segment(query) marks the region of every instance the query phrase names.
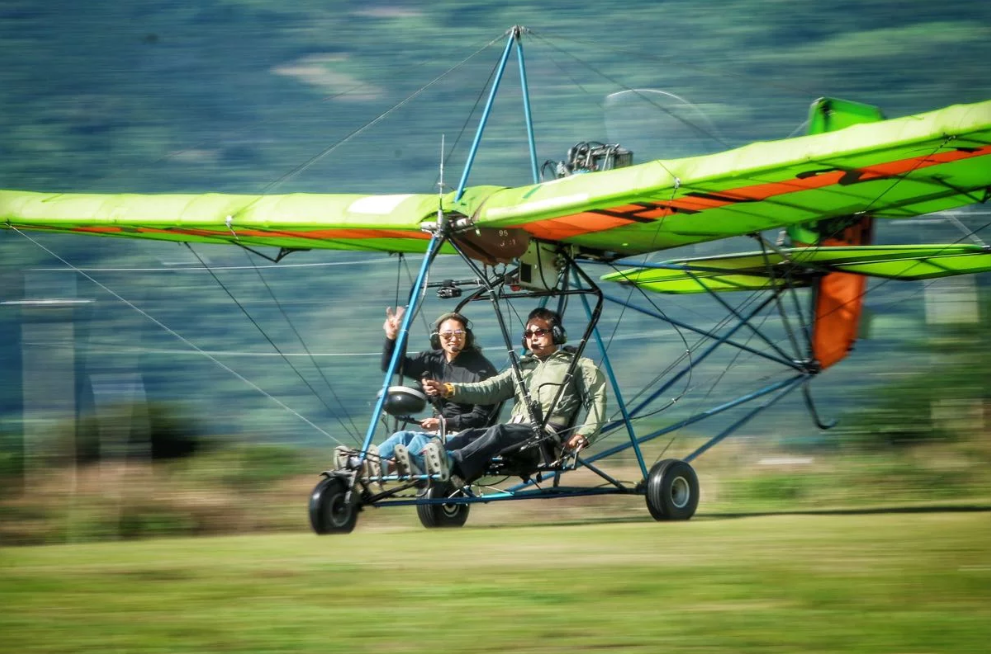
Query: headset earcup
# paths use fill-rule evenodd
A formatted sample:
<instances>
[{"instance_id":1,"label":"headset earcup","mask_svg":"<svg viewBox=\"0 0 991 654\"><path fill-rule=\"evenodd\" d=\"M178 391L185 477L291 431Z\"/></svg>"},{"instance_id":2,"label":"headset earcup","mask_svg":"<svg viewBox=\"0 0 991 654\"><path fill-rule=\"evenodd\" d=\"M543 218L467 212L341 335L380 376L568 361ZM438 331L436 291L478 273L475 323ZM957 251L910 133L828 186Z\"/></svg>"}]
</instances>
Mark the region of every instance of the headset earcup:
<instances>
[{"instance_id":1,"label":"headset earcup","mask_svg":"<svg viewBox=\"0 0 991 654\"><path fill-rule=\"evenodd\" d=\"M552 339L554 344L561 345L567 343L567 335L566 331L563 326L557 325L552 326Z\"/></svg>"},{"instance_id":2,"label":"headset earcup","mask_svg":"<svg viewBox=\"0 0 991 654\"><path fill-rule=\"evenodd\" d=\"M434 332L430 334L429 342L433 350L437 350L441 349L440 337L438 332Z\"/></svg>"},{"instance_id":3,"label":"headset earcup","mask_svg":"<svg viewBox=\"0 0 991 654\"><path fill-rule=\"evenodd\" d=\"M470 349L474 347L475 340L474 339L474 334L470 328L466 327L465 330L465 342L464 349Z\"/></svg>"}]
</instances>

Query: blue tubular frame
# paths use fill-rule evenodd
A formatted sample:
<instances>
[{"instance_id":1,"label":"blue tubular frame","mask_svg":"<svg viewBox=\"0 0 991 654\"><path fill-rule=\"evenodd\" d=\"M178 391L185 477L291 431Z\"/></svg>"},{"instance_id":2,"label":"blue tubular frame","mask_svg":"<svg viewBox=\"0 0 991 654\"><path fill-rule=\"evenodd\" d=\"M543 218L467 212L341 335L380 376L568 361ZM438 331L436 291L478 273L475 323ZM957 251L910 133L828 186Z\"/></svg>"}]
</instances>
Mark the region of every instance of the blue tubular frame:
<instances>
[{"instance_id":1,"label":"blue tubular frame","mask_svg":"<svg viewBox=\"0 0 991 654\"><path fill-rule=\"evenodd\" d=\"M651 317L657 318L677 327L682 328L721 342L754 355L762 357L779 364L791 367L797 370L804 370L803 366L791 359L778 358L744 344L729 340L730 336L744 326L742 321L727 334L721 337L709 331L704 330L666 316L631 304L609 295L604 295L605 299ZM758 305L757 309L748 314L748 318L752 318L772 302L774 298L769 298Z\"/></svg>"},{"instance_id":2,"label":"blue tubular frame","mask_svg":"<svg viewBox=\"0 0 991 654\"><path fill-rule=\"evenodd\" d=\"M528 90L521 38L524 30L521 26L514 26L509 32L509 37L496 71L491 89L466 162L455 196L455 202L461 201L472 166L498 90L514 43L516 44L519 62L527 129L534 183L539 183L539 177Z\"/></svg>"},{"instance_id":3,"label":"blue tubular frame","mask_svg":"<svg viewBox=\"0 0 991 654\"><path fill-rule=\"evenodd\" d=\"M553 478L554 486L540 487L538 482L528 481L482 495L473 494L441 499L408 499L385 497L373 504L377 506L398 506L432 504L471 504L505 500L614 494L643 494L646 486L642 483L635 487L626 486L591 464L628 449L634 449L641 471L646 479L649 468L640 449L642 444L761 398L767 398L683 459L690 463L796 388L808 381L813 373L795 361L780 359L731 340L731 336L745 326L753 327L749 321L774 302L781 289L775 289L770 297L766 298L744 315L734 312L737 322L720 335L683 324L666 316L605 295L605 299L677 326L684 326L714 342L685 365L657 390L631 410L626 405L600 333L594 324L589 331L602 353L602 365L611 383L622 417L607 424L601 432L607 434L625 426L629 440L587 457L579 457L575 468L584 467L608 482L608 487L583 487L557 486L558 478L570 470L556 471ZM767 358L795 371L787 378L690 416L668 426L637 437L632 422L661 395L723 344ZM590 321L594 314L584 294L578 292ZM575 279L575 290L580 291L582 287L580 279Z\"/></svg>"},{"instance_id":4,"label":"blue tubular frame","mask_svg":"<svg viewBox=\"0 0 991 654\"><path fill-rule=\"evenodd\" d=\"M639 264L630 261L620 260L612 265L635 265L641 268L682 271L722 305L725 309L735 317L739 318L739 313L722 298L719 293L707 287L694 272L726 272L717 268L708 268L701 266L690 266L676 264L654 263L643 263ZM751 331L773 349L786 361L792 358L778 346L768 339L756 328L747 324ZM775 293L770 300L778 303L780 294L788 285L777 285L769 286L767 290L771 290Z\"/></svg>"},{"instance_id":5,"label":"blue tubular frame","mask_svg":"<svg viewBox=\"0 0 991 654\"><path fill-rule=\"evenodd\" d=\"M531 161L531 165L534 184L540 183L531 112L530 103L522 43L517 33L516 42L518 60L526 124Z\"/></svg>"},{"instance_id":6,"label":"blue tubular frame","mask_svg":"<svg viewBox=\"0 0 991 654\"><path fill-rule=\"evenodd\" d=\"M430 241L413 288L400 328L391 360L385 375L382 388L373 410L372 416L361 449L360 459L362 462L371 443L382 413L388 390L391 384L400 359L404 355L408 336L409 327L418 309L429 266L446 237L439 228L433 235Z\"/></svg>"},{"instance_id":7,"label":"blue tubular frame","mask_svg":"<svg viewBox=\"0 0 991 654\"><path fill-rule=\"evenodd\" d=\"M648 470L638 443L632 421L621 392L619 384L609 360L607 349L603 342L598 327L594 326L592 331L602 357L602 365L606 372L615 397L623 417L622 421L625 425L640 468L645 479L648 474ZM580 295L587 319L591 320L593 316L592 311L585 296ZM580 288L580 278L574 274L574 283Z\"/></svg>"},{"instance_id":8,"label":"blue tubular frame","mask_svg":"<svg viewBox=\"0 0 991 654\"><path fill-rule=\"evenodd\" d=\"M818 370L813 361L791 357L767 337L752 320L775 302L781 311L780 294L795 287L789 278L768 288L770 295L748 310L731 306L693 273L706 271L705 267L621 261L612 263L643 268L664 268L684 271L720 303L736 322L716 329L702 329L668 317L659 310L650 310L602 293L592 279L575 262L569 250L560 252L568 267L562 278L562 288L549 292L522 293L514 297L539 297L543 307L551 295L579 295L589 324L579 344L583 349L589 339L594 339L602 356L601 366L609 380L621 417L605 425L602 431L604 435L625 427L628 440L587 457L576 457L574 468L556 469L547 479L520 483L507 488L489 488L486 495L467 488L461 496L434 499L399 495L413 486L414 481L431 479L430 475L418 475L403 481L399 487L373 494L363 481L362 502L375 506L395 506L486 503L497 501L602 495L644 495L649 471L640 446L649 441L761 398L761 402L683 459L686 463L693 461L799 386L807 393L807 383ZM597 323L605 299L713 341L689 360L656 390L630 410L627 406ZM775 363L793 371L788 378L689 416L670 425L638 437L633 423L663 394L724 344ZM473 271L484 279L511 358L516 354L498 306L499 299L507 297L494 289L505 282L502 275L489 278L457 245L455 230L442 213L438 211L438 221L410 296L392 357L362 445L361 458L366 454L381 418L387 392L407 343L409 327L418 310L426 284L428 268L444 243L449 241ZM539 184L539 178L521 36L525 29L517 26L511 30L455 196L455 202L461 198L514 43L518 57L534 182ZM616 480L593 463L628 449L633 449L644 480L634 486ZM559 486L562 474L580 467L585 468L607 481L608 485L595 487ZM770 347L770 351L763 351L731 339L745 326ZM598 296L596 307L592 309L586 296L591 291ZM358 484L357 474L352 473L349 489ZM397 475L389 475L381 481L400 481ZM809 399L813 419L820 424ZM802 330L808 338L808 329L802 320ZM470 299L481 298L480 292ZM575 283L569 290L568 281Z\"/></svg>"}]
</instances>

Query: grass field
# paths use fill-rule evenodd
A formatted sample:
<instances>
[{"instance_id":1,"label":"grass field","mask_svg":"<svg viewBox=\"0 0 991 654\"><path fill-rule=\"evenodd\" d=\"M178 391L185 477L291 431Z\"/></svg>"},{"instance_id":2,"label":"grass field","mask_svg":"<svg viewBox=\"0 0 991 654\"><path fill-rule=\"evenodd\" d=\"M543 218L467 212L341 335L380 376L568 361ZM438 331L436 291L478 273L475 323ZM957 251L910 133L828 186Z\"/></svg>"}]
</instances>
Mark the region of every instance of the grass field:
<instances>
[{"instance_id":1,"label":"grass field","mask_svg":"<svg viewBox=\"0 0 991 654\"><path fill-rule=\"evenodd\" d=\"M987 652L991 637L991 513L982 510L698 518L686 523L661 524L637 518L595 523L428 531L410 526L365 526L349 536L317 537L309 534L181 539L0 549L0 652L615 652Z\"/></svg>"}]
</instances>

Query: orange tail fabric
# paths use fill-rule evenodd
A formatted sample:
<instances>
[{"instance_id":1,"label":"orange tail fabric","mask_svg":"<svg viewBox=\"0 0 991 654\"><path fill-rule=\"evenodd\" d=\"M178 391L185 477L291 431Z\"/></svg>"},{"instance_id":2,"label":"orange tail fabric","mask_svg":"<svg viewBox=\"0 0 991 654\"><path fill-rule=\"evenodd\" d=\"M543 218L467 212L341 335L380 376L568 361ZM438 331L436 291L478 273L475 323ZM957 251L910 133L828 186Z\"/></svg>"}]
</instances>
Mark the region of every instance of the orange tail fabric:
<instances>
[{"instance_id":1,"label":"orange tail fabric","mask_svg":"<svg viewBox=\"0 0 991 654\"><path fill-rule=\"evenodd\" d=\"M815 288L812 340L812 355L825 369L845 358L852 349L858 335L862 308L867 286L867 278L856 274L833 272L820 279ZM823 239L818 247L871 244L873 237L873 218L864 216L858 223L846 228L837 238Z\"/></svg>"}]
</instances>

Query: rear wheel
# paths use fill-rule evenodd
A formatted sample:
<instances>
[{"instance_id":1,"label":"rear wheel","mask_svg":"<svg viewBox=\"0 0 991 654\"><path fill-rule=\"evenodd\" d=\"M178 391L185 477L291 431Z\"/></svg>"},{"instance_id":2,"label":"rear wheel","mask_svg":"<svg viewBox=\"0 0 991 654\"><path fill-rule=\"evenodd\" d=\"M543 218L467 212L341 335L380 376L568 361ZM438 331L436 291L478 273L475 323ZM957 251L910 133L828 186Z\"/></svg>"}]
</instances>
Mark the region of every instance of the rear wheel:
<instances>
[{"instance_id":1,"label":"rear wheel","mask_svg":"<svg viewBox=\"0 0 991 654\"><path fill-rule=\"evenodd\" d=\"M651 469L647 477L646 501L649 512L657 520L688 520L695 514L699 500L699 482L694 469L684 461L671 459L658 462Z\"/></svg>"},{"instance_id":2,"label":"rear wheel","mask_svg":"<svg viewBox=\"0 0 991 654\"><path fill-rule=\"evenodd\" d=\"M358 508L353 499L356 494L352 494L352 501L346 501L348 488L344 480L338 477L325 477L316 486L311 494L309 504L309 515L312 528L319 535L338 533L350 533L354 528L357 520Z\"/></svg>"},{"instance_id":3,"label":"rear wheel","mask_svg":"<svg viewBox=\"0 0 991 654\"><path fill-rule=\"evenodd\" d=\"M417 505L417 515L425 528L454 528L463 526L467 520L470 508L468 504L425 504ZM439 484L431 484L424 494L424 498L435 499L449 497L454 493L455 489L449 482Z\"/></svg>"}]
</instances>

